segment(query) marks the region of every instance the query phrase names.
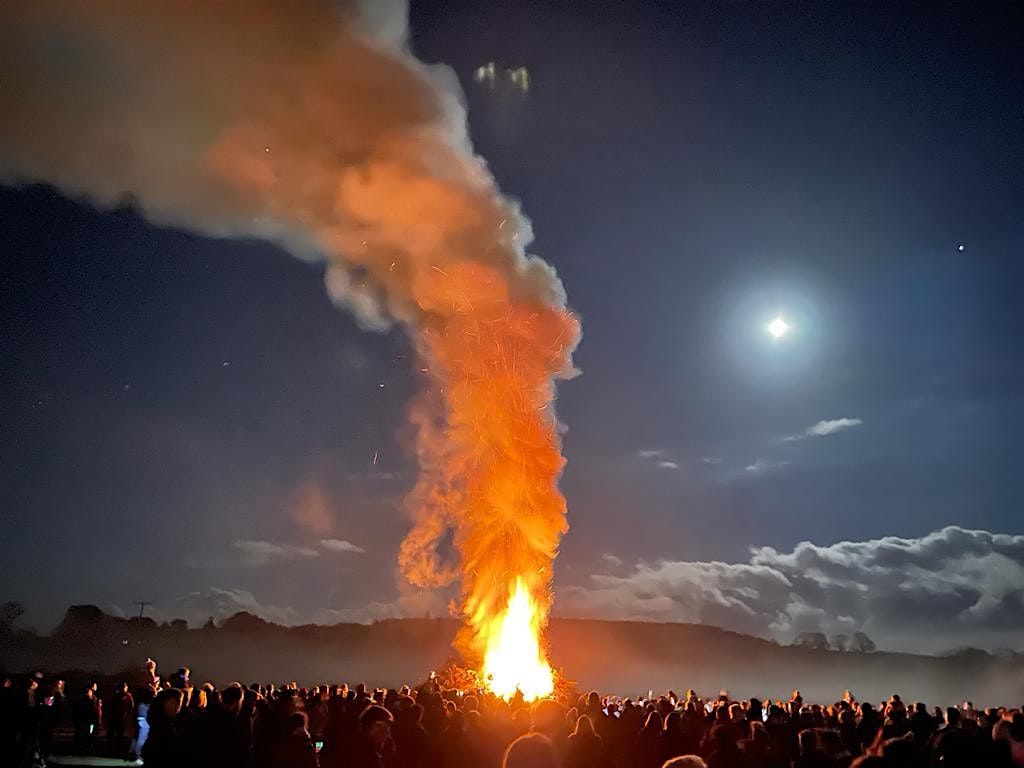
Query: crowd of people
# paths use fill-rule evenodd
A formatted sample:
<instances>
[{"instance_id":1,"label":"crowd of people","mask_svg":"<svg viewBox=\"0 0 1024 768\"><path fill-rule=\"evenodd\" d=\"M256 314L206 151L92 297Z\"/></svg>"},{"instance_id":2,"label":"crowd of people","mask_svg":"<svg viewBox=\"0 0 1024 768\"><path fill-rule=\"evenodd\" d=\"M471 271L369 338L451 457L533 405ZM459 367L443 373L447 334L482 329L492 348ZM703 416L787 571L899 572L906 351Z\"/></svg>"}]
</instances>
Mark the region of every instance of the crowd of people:
<instances>
[{"instance_id":1,"label":"crowd of people","mask_svg":"<svg viewBox=\"0 0 1024 768\"><path fill-rule=\"evenodd\" d=\"M834 704L810 704L795 690L788 701L732 700L725 691L707 700L690 691L631 699L572 691L529 704L518 697L508 702L479 690L463 690L435 677L415 687L367 689L364 685L231 685L195 684L187 667L163 679L149 660L136 681L125 681L105 692L91 682L70 699L61 680L46 681L39 673L24 680L2 680L3 766L44 766L59 733L74 734L70 749L77 754L107 753L129 760L142 760L147 768L443 768L917 768L1024 768L1024 714L1021 709L976 708L969 702L942 710L919 703L907 704L897 694L878 704L858 700L848 691Z\"/></svg>"}]
</instances>

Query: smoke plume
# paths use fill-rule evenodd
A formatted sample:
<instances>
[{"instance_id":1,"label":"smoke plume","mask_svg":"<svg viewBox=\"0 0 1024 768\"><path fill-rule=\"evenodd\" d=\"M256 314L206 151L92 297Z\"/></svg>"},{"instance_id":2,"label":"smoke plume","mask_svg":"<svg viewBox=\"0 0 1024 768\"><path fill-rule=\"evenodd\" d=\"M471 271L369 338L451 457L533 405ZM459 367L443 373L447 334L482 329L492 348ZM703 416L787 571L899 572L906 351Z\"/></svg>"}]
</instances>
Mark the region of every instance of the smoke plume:
<instances>
[{"instance_id":1,"label":"smoke plume","mask_svg":"<svg viewBox=\"0 0 1024 768\"><path fill-rule=\"evenodd\" d=\"M467 625L459 643L465 653L480 655L487 621L503 609L511 583L521 578L546 618L550 605L551 564L566 526L565 503L555 486L563 464L553 407L555 380L573 375L571 356L580 334L554 269L524 251L533 235L517 204L501 195L484 162L472 153L457 79L447 67L421 64L407 50L405 4L383 0L337 4L286 2L212 3L180 1L172 3L13 3L4 7L0 136L0 178L8 183L44 181L101 206L117 205L129 194L152 220L220 236L254 236L274 239L302 258L325 258L327 290L369 329L404 323L419 353L424 387L409 411L418 431L419 481L407 500L415 525L400 550L401 570L413 584L430 588L460 580ZM442 561L436 547L451 531L458 561Z\"/></svg>"}]
</instances>

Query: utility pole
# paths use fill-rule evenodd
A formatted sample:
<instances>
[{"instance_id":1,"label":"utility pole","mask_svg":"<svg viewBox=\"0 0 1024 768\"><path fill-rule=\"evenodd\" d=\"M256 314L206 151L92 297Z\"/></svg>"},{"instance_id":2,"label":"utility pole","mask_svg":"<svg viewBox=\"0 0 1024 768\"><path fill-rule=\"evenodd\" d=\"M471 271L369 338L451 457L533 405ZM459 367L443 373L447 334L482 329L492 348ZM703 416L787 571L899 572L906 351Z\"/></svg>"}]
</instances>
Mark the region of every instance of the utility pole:
<instances>
[{"instance_id":1,"label":"utility pole","mask_svg":"<svg viewBox=\"0 0 1024 768\"><path fill-rule=\"evenodd\" d=\"M135 604L139 606L139 613L138 618L142 620L143 616L145 607L152 604L152 601L134 601L134 605Z\"/></svg>"}]
</instances>

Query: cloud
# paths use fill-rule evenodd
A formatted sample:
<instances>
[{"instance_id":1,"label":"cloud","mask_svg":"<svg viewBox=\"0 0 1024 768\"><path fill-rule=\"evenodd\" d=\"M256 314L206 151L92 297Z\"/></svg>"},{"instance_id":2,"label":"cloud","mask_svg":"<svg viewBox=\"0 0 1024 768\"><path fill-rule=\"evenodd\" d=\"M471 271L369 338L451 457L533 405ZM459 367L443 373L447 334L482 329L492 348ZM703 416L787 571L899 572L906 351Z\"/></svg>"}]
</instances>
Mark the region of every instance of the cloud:
<instances>
[{"instance_id":1,"label":"cloud","mask_svg":"<svg viewBox=\"0 0 1024 768\"><path fill-rule=\"evenodd\" d=\"M805 430L806 436L825 436L858 426L862 425L863 421L858 418L843 418L831 420L822 420Z\"/></svg>"},{"instance_id":2,"label":"cloud","mask_svg":"<svg viewBox=\"0 0 1024 768\"><path fill-rule=\"evenodd\" d=\"M644 460L648 460L660 457L664 455L665 451L661 449L641 449L636 452L636 457Z\"/></svg>"},{"instance_id":3,"label":"cloud","mask_svg":"<svg viewBox=\"0 0 1024 768\"><path fill-rule=\"evenodd\" d=\"M325 549L335 552L340 552L358 554L365 553L366 550L348 541L334 538L321 539L319 543Z\"/></svg>"},{"instance_id":4,"label":"cloud","mask_svg":"<svg viewBox=\"0 0 1024 768\"><path fill-rule=\"evenodd\" d=\"M232 544L243 553L243 560L246 564L254 566L261 566L275 563L292 561L307 558L316 557L320 554L317 550L293 544L271 542L263 540L237 540Z\"/></svg>"},{"instance_id":5,"label":"cloud","mask_svg":"<svg viewBox=\"0 0 1024 768\"><path fill-rule=\"evenodd\" d=\"M316 623L326 624L345 623L368 623L380 620L402 618L441 617L449 615L447 600L438 592L426 590L402 595L393 601L375 601L356 608L329 609L321 611L316 615Z\"/></svg>"},{"instance_id":6,"label":"cloud","mask_svg":"<svg viewBox=\"0 0 1024 768\"><path fill-rule=\"evenodd\" d=\"M827 436L859 426L863 424L862 419L842 417L837 419L827 420L822 420L804 430L803 432L783 438L784 441L790 442L813 437L820 437Z\"/></svg>"},{"instance_id":7,"label":"cloud","mask_svg":"<svg viewBox=\"0 0 1024 768\"><path fill-rule=\"evenodd\" d=\"M758 474L766 473L780 469L790 464L790 461L775 461L761 458L757 458L752 464L745 466L744 470L749 473Z\"/></svg>"},{"instance_id":8,"label":"cloud","mask_svg":"<svg viewBox=\"0 0 1024 768\"><path fill-rule=\"evenodd\" d=\"M166 606L158 607L152 614L157 620L184 619L192 626L201 626L210 618L218 621L242 611L248 612L270 621L286 624L294 621L294 612L290 609L260 603L251 592L245 590L212 587L191 592L176 599Z\"/></svg>"},{"instance_id":9,"label":"cloud","mask_svg":"<svg viewBox=\"0 0 1024 768\"><path fill-rule=\"evenodd\" d=\"M623 564L623 560L612 553L604 553L601 557L602 563L613 568L620 568Z\"/></svg>"},{"instance_id":10,"label":"cloud","mask_svg":"<svg viewBox=\"0 0 1024 768\"><path fill-rule=\"evenodd\" d=\"M661 469L676 470L680 468L678 462L672 459L667 451L663 449L642 449L635 452L635 457L642 462L649 462Z\"/></svg>"},{"instance_id":11,"label":"cloud","mask_svg":"<svg viewBox=\"0 0 1024 768\"><path fill-rule=\"evenodd\" d=\"M709 465L716 465L721 464L722 460L720 457L710 456L712 457L702 457L701 459L702 463Z\"/></svg>"},{"instance_id":12,"label":"cloud","mask_svg":"<svg viewBox=\"0 0 1024 768\"><path fill-rule=\"evenodd\" d=\"M752 549L748 563L674 561L642 562L628 575L593 574L588 585L560 590L555 608L560 615L705 623L788 642L802 631L821 631L828 634L864 631L885 649L938 653L959 646L1021 649L1024 623L1024 535L996 534L951 526L919 538L890 537L822 546L803 541L787 553L768 547Z\"/></svg>"}]
</instances>

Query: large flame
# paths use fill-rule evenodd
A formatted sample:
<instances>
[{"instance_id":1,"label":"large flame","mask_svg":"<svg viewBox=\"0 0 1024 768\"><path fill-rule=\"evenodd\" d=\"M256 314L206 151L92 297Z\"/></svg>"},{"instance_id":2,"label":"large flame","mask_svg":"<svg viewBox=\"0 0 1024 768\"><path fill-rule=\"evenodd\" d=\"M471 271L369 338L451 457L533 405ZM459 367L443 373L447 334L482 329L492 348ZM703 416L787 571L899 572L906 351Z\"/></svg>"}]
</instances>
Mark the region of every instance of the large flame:
<instances>
[{"instance_id":1,"label":"large flame","mask_svg":"<svg viewBox=\"0 0 1024 768\"><path fill-rule=\"evenodd\" d=\"M521 581L517 579L510 595L506 611L492 620L482 672L486 684L493 693L509 700L520 691L527 702L550 695L554 688L554 675L541 647L541 613Z\"/></svg>"},{"instance_id":2,"label":"large flame","mask_svg":"<svg viewBox=\"0 0 1024 768\"><path fill-rule=\"evenodd\" d=\"M564 463L553 408L555 378L572 370L568 357L580 334L576 318L563 307L524 295L507 276L474 262L450 265L420 283L417 298L435 321L420 334L420 352L433 381L427 393L414 407L421 475L407 501L418 521L402 545L400 559L404 574L415 584L435 587L459 578L462 589L462 611L467 621L455 644L471 664L478 664L486 684L497 694L511 697L518 687L528 699L550 694L553 674L542 653L542 635L550 612L552 567L561 536L567 530L565 501L556 484ZM436 548L451 530L459 562L443 562Z\"/></svg>"}]
</instances>

